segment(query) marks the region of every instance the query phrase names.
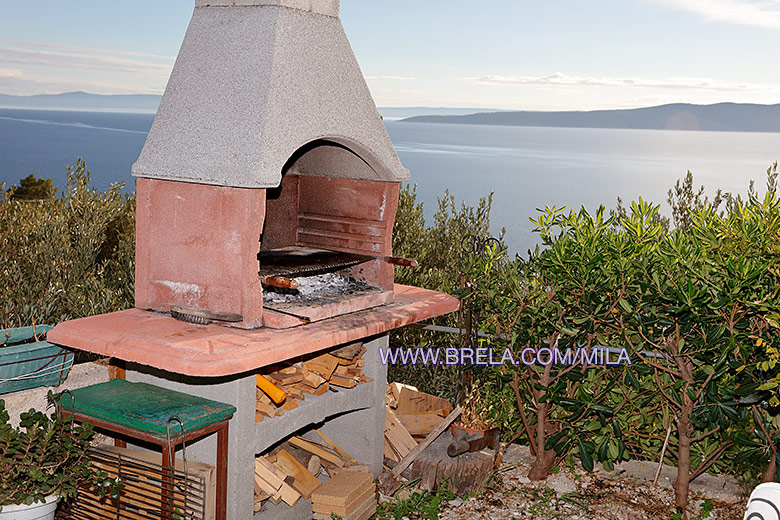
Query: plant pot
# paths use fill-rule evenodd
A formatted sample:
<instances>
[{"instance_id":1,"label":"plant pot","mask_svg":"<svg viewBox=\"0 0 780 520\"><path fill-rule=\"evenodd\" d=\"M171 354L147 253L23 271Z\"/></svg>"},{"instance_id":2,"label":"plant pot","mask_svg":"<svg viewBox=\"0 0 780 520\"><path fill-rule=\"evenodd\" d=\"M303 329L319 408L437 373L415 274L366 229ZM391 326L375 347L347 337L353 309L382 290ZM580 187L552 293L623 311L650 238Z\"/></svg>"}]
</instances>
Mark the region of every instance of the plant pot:
<instances>
[{"instance_id":1,"label":"plant pot","mask_svg":"<svg viewBox=\"0 0 780 520\"><path fill-rule=\"evenodd\" d=\"M34 327L25 327L9 329L0 329L0 394L14 392L44 386L59 386L65 379L74 360L74 353L60 346L52 344L44 340L28 343L24 342L33 339L34 332L38 334L44 333L53 328L47 325L39 325Z\"/></svg>"},{"instance_id":2,"label":"plant pot","mask_svg":"<svg viewBox=\"0 0 780 520\"><path fill-rule=\"evenodd\" d=\"M484 434L488 429L475 428L467 427L463 425L453 423L451 426L451 434L455 437L458 430L462 430L469 436L476 433L485 435Z\"/></svg>"},{"instance_id":3,"label":"plant pot","mask_svg":"<svg viewBox=\"0 0 780 520\"><path fill-rule=\"evenodd\" d=\"M3 506L2 511L0 511L0 520L54 520L57 504L57 496L50 496L45 499L45 502L39 502L28 505L23 504Z\"/></svg>"}]
</instances>

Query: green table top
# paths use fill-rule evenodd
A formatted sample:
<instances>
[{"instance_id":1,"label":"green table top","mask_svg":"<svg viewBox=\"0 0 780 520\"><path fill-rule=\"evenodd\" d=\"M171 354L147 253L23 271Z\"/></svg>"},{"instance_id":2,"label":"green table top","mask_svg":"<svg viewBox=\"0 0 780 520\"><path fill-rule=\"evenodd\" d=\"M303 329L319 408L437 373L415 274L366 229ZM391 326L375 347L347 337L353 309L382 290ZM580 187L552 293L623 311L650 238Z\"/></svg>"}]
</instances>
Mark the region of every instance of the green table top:
<instances>
[{"instance_id":1,"label":"green table top","mask_svg":"<svg viewBox=\"0 0 780 520\"><path fill-rule=\"evenodd\" d=\"M72 391L74 403L70 403L70 395L64 394L60 399L61 405L65 411L73 411L75 405L75 412L139 431L152 433L164 438L167 436L167 425L169 418L176 417L181 420L185 434L232 417L236 410L235 406L162 388L145 383L132 383L118 378L107 382L93 385ZM182 433L179 421L171 421L170 432L173 437Z\"/></svg>"}]
</instances>

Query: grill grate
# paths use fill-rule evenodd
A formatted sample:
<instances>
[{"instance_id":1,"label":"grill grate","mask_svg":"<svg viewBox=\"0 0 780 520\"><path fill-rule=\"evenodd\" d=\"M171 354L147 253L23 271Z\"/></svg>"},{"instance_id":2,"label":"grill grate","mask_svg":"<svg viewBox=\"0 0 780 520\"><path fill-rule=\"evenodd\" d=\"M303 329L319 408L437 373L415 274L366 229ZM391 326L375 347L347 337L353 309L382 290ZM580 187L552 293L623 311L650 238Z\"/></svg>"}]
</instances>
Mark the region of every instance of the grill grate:
<instances>
[{"instance_id":1,"label":"grill grate","mask_svg":"<svg viewBox=\"0 0 780 520\"><path fill-rule=\"evenodd\" d=\"M303 276L309 276L334 271L376 259L374 256L342 252L315 248L294 246L285 248L259 252L258 259L260 263L259 273L260 277L271 276L294 277Z\"/></svg>"},{"instance_id":2,"label":"grill grate","mask_svg":"<svg viewBox=\"0 0 780 520\"><path fill-rule=\"evenodd\" d=\"M164 467L159 464L139 459L108 449L94 447L90 449L89 457L93 465L108 474L109 478L120 478L124 486L117 501L108 497L100 498L96 491L81 489L75 499L58 507L56 519L88 520L109 519L125 520L206 520L206 506L207 498L205 476ZM164 490L169 500L162 506L163 483L165 479L172 483L172 491Z\"/></svg>"}]
</instances>

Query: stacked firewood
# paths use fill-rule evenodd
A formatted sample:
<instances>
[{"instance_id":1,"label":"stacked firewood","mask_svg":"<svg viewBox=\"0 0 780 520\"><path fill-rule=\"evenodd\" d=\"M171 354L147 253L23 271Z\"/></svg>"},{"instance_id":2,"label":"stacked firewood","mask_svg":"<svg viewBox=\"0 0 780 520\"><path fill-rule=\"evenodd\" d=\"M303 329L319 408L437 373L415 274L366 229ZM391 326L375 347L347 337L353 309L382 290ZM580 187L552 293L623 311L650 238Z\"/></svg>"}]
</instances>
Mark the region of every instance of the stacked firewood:
<instances>
[{"instance_id":1,"label":"stacked firewood","mask_svg":"<svg viewBox=\"0 0 780 520\"><path fill-rule=\"evenodd\" d=\"M359 384L374 380L365 376L363 355L366 349L361 343L354 343L320 355L313 355L282 366L277 365L262 374L265 379L277 387L286 397L275 402L273 392L270 394L259 387L257 391L256 422L283 415L286 410L292 410L298 407L300 401L307 395L319 396L329 391L331 387L352 388Z\"/></svg>"},{"instance_id":2,"label":"stacked firewood","mask_svg":"<svg viewBox=\"0 0 780 520\"><path fill-rule=\"evenodd\" d=\"M387 385L386 403L385 436L384 457L392 461L398 462L417 446L419 441L423 439L434 430L451 411L451 404L444 399L419 391L415 387L399 383L392 383Z\"/></svg>"},{"instance_id":3,"label":"stacked firewood","mask_svg":"<svg viewBox=\"0 0 780 520\"><path fill-rule=\"evenodd\" d=\"M357 512L361 514L371 508L366 503L370 498L373 503L372 515L376 508L373 480L367 465L361 464L322 432L314 430L322 442L318 442L298 436L291 437L268 454L255 458L255 512L259 511L267 500L275 505L283 502L292 507L300 499L312 500L314 511L330 518L330 513L335 512L345 518L358 518L350 515ZM321 480L329 477L335 483L324 486ZM370 493L365 490L369 487L373 488Z\"/></svg>"}]
</instances>

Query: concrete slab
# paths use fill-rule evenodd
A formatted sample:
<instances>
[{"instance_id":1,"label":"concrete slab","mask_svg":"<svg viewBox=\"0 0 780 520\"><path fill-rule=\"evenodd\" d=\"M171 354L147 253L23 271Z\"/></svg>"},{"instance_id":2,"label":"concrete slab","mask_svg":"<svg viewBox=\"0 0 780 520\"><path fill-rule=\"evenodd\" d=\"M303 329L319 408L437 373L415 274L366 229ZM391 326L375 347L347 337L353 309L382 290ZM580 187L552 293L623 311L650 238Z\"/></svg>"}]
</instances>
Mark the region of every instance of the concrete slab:
<instances>
[{"instance_id":1,"label":"concrete slab","mask_svg":"<svg viewBox=\"0 0 780 520\"><path fill-rule=\"evenodd\" d=\"M166 315L134 309L62 322L48 333L48 340L54 343L192 376L222 376L241 373L340 344L344 344L457 310L459 301L450 295L424 289L395 284L394 303L332 318L308 325L282 330L265 329L243 330L214 324L206 326L184 323Z\"/></svg>"}]
</instances>

